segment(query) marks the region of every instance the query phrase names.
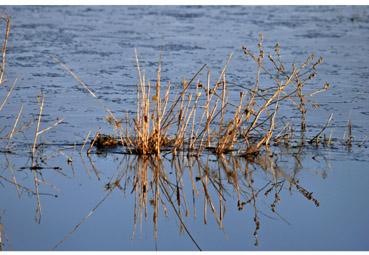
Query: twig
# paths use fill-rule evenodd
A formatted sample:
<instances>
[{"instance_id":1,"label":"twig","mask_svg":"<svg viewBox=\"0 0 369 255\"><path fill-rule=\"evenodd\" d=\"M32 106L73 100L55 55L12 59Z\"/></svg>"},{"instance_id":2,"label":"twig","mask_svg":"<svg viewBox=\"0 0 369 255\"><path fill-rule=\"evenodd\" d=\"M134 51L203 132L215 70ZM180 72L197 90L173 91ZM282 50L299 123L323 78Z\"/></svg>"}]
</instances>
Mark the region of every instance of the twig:
<instances>
[{"instance_id":1,"label":"twig","mask_svg":"<svg viewBox=\"0 0 369 255\"><path fill-rule=\"evenodd\" d=\"M19 120L23 110L23 104L22 104L18 114L15 122L13 126L12 130L9 135L8 137L9 143L15 133L15 130L17 126Z\"/></svg>"},{"instance_id":2,"label":"twig","mask_svg":"<svg viewBox=\"0 0 369 255\"><path fill-rule=\"evenodd\" d=\"M328 120L322 129L318 132L316 136L314 136L310 141L309 139L309 143L313 143L313 141L317 139L325 129L329 126L330 122L331 121L333 117L333 113L332 112Z\"/></svg>"},{"instance_id":3,"label":"twig","mask_svg":"<svg viewBox=\"0 0 369 255\"><path fill-rule=\"evenodd\" d=\"M19 78L16 78L7 94L0 107L0 111L2 110L5 105L7 101L15 86L18 79Z\"/></svg>"}]
</instances>

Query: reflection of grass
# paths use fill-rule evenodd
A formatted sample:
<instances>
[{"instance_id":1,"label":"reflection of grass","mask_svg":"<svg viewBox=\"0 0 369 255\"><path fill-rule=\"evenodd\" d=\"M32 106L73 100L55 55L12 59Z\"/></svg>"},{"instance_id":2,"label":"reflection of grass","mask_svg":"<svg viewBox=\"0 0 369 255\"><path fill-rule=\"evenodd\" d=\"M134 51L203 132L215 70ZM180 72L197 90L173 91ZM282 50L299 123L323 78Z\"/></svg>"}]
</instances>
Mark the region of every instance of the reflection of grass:
<instances>
[{"instance_id":1,"label":"reflection of grass","mask_svg":"<svg viewBox=\"0 0 369 255\"><path fill-rule=\"evenodd\" d=\"M136 236L136 229L142 229L142 224L149 219L153 225L153 235L156 240L159 236L159 218L163 216L177 218L180 232L186 233L197 248L201 250L201 245L188 223L191 217L202 219L203 225L213 221L218 225L219 229L224 230L228 227L225 223L226 211L235 210L243 211L252 216L254 229L250 232L254 237L257 246L259 233L262 227L262 221L263 217L279 219L289 224L278 212L278 206L281 202L283 194L291 194L298 193L319 207L319 202L309 191L305 189L296 176L296 172L289 174L279 166L276 157L270 152L265 152L255 159L251 161L243 157L237 157L230 155L221 155L215 161L210 155L198 157L188 157L183 153L179 153L171 159L166 159L148 155L140 156L123 156L116 172L105 186L106 193L86 215L72 229L54 248L56 249L81 227L84 222L89 219L109 196L115 191L134 196L133 213L133 229L132 238ZM301 166L301 159L298 150L290 161L294 160Z\"/></svg>"},{"instance_id":2,"label":"reflection of grass","mask_svg":"<svg viewBox=\"0 0 369 255\"><path fill-rule=\"evenodd\" d=\"M228 154L215 158L208 154L200 157L189 157L184 153L179 153L170 159L150 155L138 156L121 155L121 161L116 162L117 169L100 169L98 161L92 159L91 155L85 155L90 159L86 162L78 151L66 153L71 157L81 157L80 166L86 169L86 174L90 176L90 168L94 171L98 180L100 173L114 172L105 185L105 193L101 199L73 228L54 248L58 247L80 228L114 192L122 192L125 196L131 194L134 198L134 204L130 207L133 212L133 238L137 229L142 229L142 226L149 218L153 225L153 235L156 241L159 237L160 229L159 218L164 216L175 218L178 222L180 232L186 233L197 248L201 250L201 241L197 239L193 226L189 227L190 217L202 219L203 224L216 223L221 230L229 228L225 220L227 216L226 211L238 210L246 212L245 217L251 216L254 223L254 229L249 234L254 236L257 245L264 217L278 219L288 223L278 212L278 206L283 200L283 195L298 193L319 207L319 202L303 185L297 178L297 168L292 174L285 171L278 165L279 159L271 152L264 152L254 159L249 159ZM15 186L21 195L25 193L36 197L43 196L57 196L52 194L43 192L36 192L20 183L16 183L0 174L0 180ZM37 174L37 181L41 177L39 185L54 187L50 182L44 179L43 171L47 169L41 167L37 169L21 168L25 171L30 170ZM298 149L293 151L289 161L293 162L295 159L298 168L302 168L300 156L301 151ZM63 166L49 169L64 178L69 178L67 168ZM73 170L73 166L69 162L65 161Z\"/></svg>"},{"instance_id":3,"label":"reflection of grass","mask_svg":"<svg viewBox=\"0 0 369 255\"><path fill-rule=\"evenodd\" d=\"M210 161L208 157L195 158L191 157L187 158L182 155L177 156L170 161L171 169L175 176L168 175L168 170L165 163L161 160L144 157L136 157L135 161L128 164L134 167L131 172L134 176L133 178L125 178L125 180L132 180L133 190L136 195L135 218L143 218L142 214L147 211L148 201L154 208L153 220L155 235L158 228L157 223L157 213L160 206L165 213L168 207L172 208L184 228L185 217L189 217L191 209L196 218L196 203L203 203L203 221L205 225L208 221L208 212L212 215L219 228L224 228L224 216L227 207L234 207L231 202L237 202L237 208L241 210L252 211L255 228L253 234L257 243L258 232L261 226L260 222L258 201L263 194L266 199L270 193L275 193L269 208L279 218L276 207L280 201L280 194L283 187L289 186L290 190L295 189L318 206L319 202L306 190L298 184L298 180L286 174L277 164L274 158L265 153L252 162L241 157L237 157L222 155L215 162ZM263 184L257 183L254 176L256 171L265 170L269 177ZM188 175L192 184L190 192L184 184L189 182L184 176ZM128 183L119 183L124 188ZM190 193L193 199L187 197Z\"/></svg>"}]
</instances>

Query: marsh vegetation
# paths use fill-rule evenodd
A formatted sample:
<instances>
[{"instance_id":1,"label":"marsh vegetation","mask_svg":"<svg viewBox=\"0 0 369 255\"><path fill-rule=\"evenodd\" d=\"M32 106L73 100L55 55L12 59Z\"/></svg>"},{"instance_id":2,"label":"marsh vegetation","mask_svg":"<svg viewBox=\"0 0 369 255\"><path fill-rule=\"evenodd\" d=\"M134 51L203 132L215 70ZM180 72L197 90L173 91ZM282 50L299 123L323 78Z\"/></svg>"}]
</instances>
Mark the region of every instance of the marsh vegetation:
<instances>
[{"instance_id":1,"label":"marsh vegetation","mask_svg":"<svg viewBox=\"0 0 369 255\"><path fill-rule=\"evenodd\" d=\"M11 187L19 199L26 194L34 200L35 220L39 225L43 218L43 202L51 198L57 200L60 189L52 183L54 177L70 180L83 176L97 180L102 197L88 208L84 208L85 215L68 227L68 231L48 246L53 249L60 249L100 208L113 194L118 193L131 202L126 210L131 212L133 225L130 237L135 239L137 231L141 232L145 222L152 226L152 235L156 244L160 238L160 218L173 218L180 230L192 244L193 249L204 249L196 234L201 226L210 225L224 232L227 227L227 213L233 215L233 211L245 213L253 226L247 230L245 239L253 238L253 245L258 246L265 218L291 224L278 210L285 197L296 197L306 202L310 208L318 208L322 203L314 191L314 185L306 185L299 177L307 160L317 161L321 167L318 174L324 179L331 162L319 151L349 153L353 150L365 150L367 145L365 137L359 139L353 135L353 124L349 117L343 137L334 137L334 117L333 112L316 127L309 131L308 114L316 114L312 109L320 107L315 97L331 91L329 80L316 85L316 79L324 59L311 52L300 63L283 61L283 46L276 42L266 46L262 33L258 35L256 46L245 45L225 59L219 73L213 72L207 64L200 65L182 81L171 81L163 76L162 66L165 61L160 52L157 62L151 66L155 71L155 77L148 77L138 50L132 48L137 77L135 88L135 111L113 111L95 90L81 78L81 73L73 69L67 58L52 54L46 54L55 67L61 68L82 91L81 95L89 96L104 114L100 119L109 125L110 131L89 127L89 131L72 143L50 142L42 137L51 131L58 132L67 118L49 113L46 101L53 103L53 99L42 92L30 96L37 101L37 110L28 116L24 113L29 104L18 105L16 111L7 111L17 84L17 78L10 80L7 76L7 49L11 28L11 18L1 15L3 45L0 73L0 114L10 119L11 125L0 124L1 164L5 170L0 175L0 183L5 187ZM248 62L253 63L255 73L246 77L249 83L229 81L229 67L234 54L240 55ZM0 247L2 249L8 226L3 227L0 213ZM52 121L45 124L44 119L51 116ZM213 249L207 244L205 249ZM167 228L165 232L175 231Z\"/></svg>"}]
</instances>

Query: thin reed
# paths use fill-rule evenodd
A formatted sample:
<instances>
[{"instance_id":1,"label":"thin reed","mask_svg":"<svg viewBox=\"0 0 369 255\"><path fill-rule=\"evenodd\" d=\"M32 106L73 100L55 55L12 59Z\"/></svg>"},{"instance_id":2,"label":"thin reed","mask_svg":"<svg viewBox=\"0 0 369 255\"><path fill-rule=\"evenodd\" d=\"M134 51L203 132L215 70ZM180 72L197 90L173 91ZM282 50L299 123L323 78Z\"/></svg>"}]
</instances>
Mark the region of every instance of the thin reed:
<instances>
[{"instance_id":1,"label":"thin reed","mask_svg":"<svg viewBox=\"0 0 369 255\"><path fill-rule=\"evenodd\" d=\"M0 25L4 20L5 24L5 30L3 42L2 49L0 68L0 85L3 84L4 80L5 69L6 61L7 45L10 32L10 17L8 16L1 15L0 18Z\"/></svg>"}]
</instances>

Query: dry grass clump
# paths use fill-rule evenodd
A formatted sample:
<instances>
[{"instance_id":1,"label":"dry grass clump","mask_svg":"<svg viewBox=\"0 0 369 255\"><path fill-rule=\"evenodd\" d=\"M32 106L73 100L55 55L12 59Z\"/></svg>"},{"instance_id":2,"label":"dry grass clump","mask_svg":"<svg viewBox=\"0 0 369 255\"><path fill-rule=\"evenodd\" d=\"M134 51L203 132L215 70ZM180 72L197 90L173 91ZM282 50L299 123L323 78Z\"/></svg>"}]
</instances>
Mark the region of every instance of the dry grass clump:
<instances>
[{"instance_id":1,"label":"dry grass clump","mask_svg":"<svg viewBox=\"0 0 369 255\"><path fill-rule=\"evenodd\" d=\"M317 66L321 64L323 60L310 54L302 64L284 64L281 59L279 43L275 45L273 53L266 53L263 44L263 38L260 33L256 54L247 48L242 46L243 54L256 64L256 75L253 87L246 87L242 85L231 85L241 88L238 102L234 104L234 96L226 78L226 71L232 55L230 55L219 77L215 82L211 80L211 73L208 69L206 82L195 81L201 72L205 70L206 64L188 81L184 80L180 85L173 88L170 82L163 86L161 80L161 62L159 61L156 80L154 84L147 80L144 73L141 69L136 51L136 61L139 81L137 85L137 104L136 115L132 120L126 115L125 128L109 110L109 119L115 130L120 130L117 137L109 136L113 141L101 143L102 135L94 137L100 141L91 141L99 148L121 145L126 147L129 153L141 155L160 155L163 150L170 151L175 154L179 151L186 151L193 156L199 156L205 151L219 155L235 152L244 155L257 155L263 146L267 147L274 141L279 141L282 130L278 127L277 116L283 106L287 111L291 110L291 105L301 113L300 124L301 137L303 142L306 125L307 100L303 91L306 83L317 76ZM310 94L311 95L327 90L330 84L326 83L323 88ZM275 135L277 129L281 131Z\"/></svg>"}]
</instances>

